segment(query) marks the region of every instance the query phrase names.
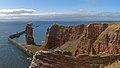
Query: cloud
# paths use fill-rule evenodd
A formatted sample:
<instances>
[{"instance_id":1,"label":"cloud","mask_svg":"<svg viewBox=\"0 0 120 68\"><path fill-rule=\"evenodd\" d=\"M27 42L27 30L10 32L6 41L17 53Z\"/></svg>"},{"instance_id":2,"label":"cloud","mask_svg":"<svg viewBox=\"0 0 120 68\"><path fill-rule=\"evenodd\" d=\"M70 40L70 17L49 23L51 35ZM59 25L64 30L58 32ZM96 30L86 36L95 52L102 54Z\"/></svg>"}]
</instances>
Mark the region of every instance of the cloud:
<instances>
[{"instance_id":1,"label":"cloud","mask_svg":"<svg viewBox=\"0 0 120 68\"><path fill-rule=\"evenodd\" d=\"M36 11L32 9L2 9L1 11L0 9L0 14L19 14L30 13L34 13Z\"/></svg>"},{"instance_id":2,"label":"cloud","mask_svg":"<svg viewBox=\"0 0 120 68\"><path fill-rule=\"evenodd\" d=\"M84 10L69 12L71 11L67 12L54 12L42 13L35 11L37 10L29 9L4 9L0 10L0 21L10 21L8 20L14 21L12 20L17 21L36 21L34 20L41 21L96 21L100 20L98 21L113 20L120 20L120 12L105 12L89 11Z\"/></svg>"}]
</instances>

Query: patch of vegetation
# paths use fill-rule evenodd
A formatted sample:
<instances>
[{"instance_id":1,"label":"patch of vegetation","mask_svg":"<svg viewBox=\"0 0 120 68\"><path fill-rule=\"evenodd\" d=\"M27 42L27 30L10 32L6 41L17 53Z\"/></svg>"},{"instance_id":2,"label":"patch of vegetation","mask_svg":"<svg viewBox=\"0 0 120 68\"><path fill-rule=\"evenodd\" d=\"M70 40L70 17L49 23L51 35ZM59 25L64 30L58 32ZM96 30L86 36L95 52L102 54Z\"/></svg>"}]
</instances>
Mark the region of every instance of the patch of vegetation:
<instances>
[{"instance_id":1,"label":"patch of vegetation","mask_svg":"<svg viewBox=\"0 0 120 68\"><path fill-rule=\"evenodd\" d=\"M120 68L120 61L117 61L104 67L105 68Z\"/></svg>"},{"instance_id":2,"label":"patch of vegetation","mask_svg":"<svg viewBox=\"0 0 120 68\"><path fill-rule=\"evenodd\" d=\"M71 42L67 43L67 45L70 45L62 50L65 51L71 52L74 51L75 47L75 44L73 44L74 42L69 43Z\"/></svg>"},{"instance_id":3,"label":"patch of vegetation","mask_svg":"<svg viewBox=\"0 0 120 68\"><path fill-rule=\"evenodd\" d=\"M80 40L84 35L85 34L81 34L79 39L71 41L66 42L65 44L57 48L59 50L70 52L73 54L74 54L75 49L76 51L77 45L78 45Z\"/></svg>"},{"instance_id":4,"label":"patch of vegetation","mask_svg":"<svg viewBox=\"0 0 120 68\"><path fill-rule=\"evenodd\" d=\"M28 45L24 47L29 50L34 54L36 53L36 51L42 50L46 50L48 49L43 46L34 46Z\"/></svg>"}]
</instances>

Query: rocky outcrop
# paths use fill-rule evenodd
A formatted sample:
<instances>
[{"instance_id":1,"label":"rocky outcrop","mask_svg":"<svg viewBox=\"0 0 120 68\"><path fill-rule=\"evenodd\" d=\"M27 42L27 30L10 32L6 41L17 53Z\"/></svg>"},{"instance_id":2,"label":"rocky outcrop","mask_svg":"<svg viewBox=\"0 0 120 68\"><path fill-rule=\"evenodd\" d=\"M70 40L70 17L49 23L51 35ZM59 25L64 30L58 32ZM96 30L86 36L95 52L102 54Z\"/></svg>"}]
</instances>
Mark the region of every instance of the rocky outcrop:
<instances>
[{"instance_id":1,"label":"rocky outcrop","mask_svg":"<svg viewBox=\"0 0 120 68\"><path fill-rule=\"evenodd\" d=\"M33 57L33 59L30 67L28 68L103 68L106 66L110 67L109 66L109 65L114 63L120 61L120 24L92 24L73 26L63 26L55 24L50 28L48 28L46 35L46 43L45 47L49 49L53 49L57 51L38 51ZM71 53L72 51L72 55ZM75 56L72 56L73 55Z\"/></svg>"},{"instance_id":2,"label":"rocky outcrop","mask_svg":"<svg viewBox=\"0 0 120 68\"><path fill-rule=\"evenodd\" d=\"M81 61L75 59L75 58L68 56L63 55L59 53L52 51L38 51L33 57L33 59L30 66L28 67L31 68L89 68L87 67L92 68L90 65L90 64L85 63L87 64L85 64Z\"/></svg>"},{"instance_id":3,"label":"rocky outcrop","mask_svg":"<svg viewBox=\"0 0 120 68\"><path fill-rule=\"evenodd\" d=\"M89 54L94 55L92 54L97 55L105 55L116 54L120 54L120 25L116 24L99 24L99 26L94 24L94 28L93 26L88 28L87 27L85 32L83 32L83 36L79 39L79 43L77 43L77 47L75 51L75 56L77 56L81 54Z\"/></svg>"},{"instance_id":4,"label":"rocky outcrop","mask_svg":"<svg viewBox=\"0 0 120 68\"><path fill-rule=\"evenodd\" d=\"M96 54L96 53L93 47L93 43L97 40L98 36L108 27L108 24L88 24L83 33L81 38L79 38L79 42L77 44L77 50L75 50L79 53L77 54L90 54L91 53Z\"/></svg>"},{"instance_id":5,"label":"rocky outcrop","mask_svg":"<svg viewBox=\"0 0 120 68\"><path fill-rule=\"evenodd\" d=\"M26 37L26 44L30 45L32 45L30 44L35 45L34 39L33 36L33 31L32 24L27 24L25 31Z\"/></svg>"},{"instance_id":6,"label":"rocky outcrop","mask_svg":"<svg viewBox=\"0 0 120 68\"><path fill-rule=\"evenodd\" d=\"M101 24L97 23L99 24L84 24L76 26L66 26L58 25L56 24L52 26L52 27L48 29L46 35L47 35L46 38L46 47L50 49L52 48L56 48L59 47L61 49L66 50L66 49L68 50L72 49L72 51L70 52L73 52L73 55L77 56L81 54L85 54L89 55L92 54L96 55L111 54L120 54L120 25L116 24ZM74 43L67 43L71 41ZM73 47L71 48L69 47ZM73 48L74 48L73 50L72 48Z\"/></svg>"},{"instance_id":7,"label":"rocky outcrop","mask_svg":"<svg viewBox=\"0 0 120 68\"><path fill-rule=\"evenodd\" d=\"M58 47L62 45L68 41L74 40L78 39L83 32L85 27L87 26L83 24L82 25L74 26L64 26L56 24L55 24L50 28L48 28L46 35L46 45L50 50L50 48L54 48Z\"/></svg>"},{"instance_id":8,"label":"rocky outcrop","mask_svg":"<svg viewBox=\"0 0 120 68\"><path fill-rule=\"evenodd\" d=\"M101 34L98 38L94 44L94 46L93 46L95 50L97 53L98 54L102 54L100 55L107 54L120 54L120 26L118 25L112 25L110 26L102 33Z\"/></svg>"},{"instance_id":9,"label":"rocky outcrop","mask_svg":"<svg viewBox=\"0 0 120 68\"><path fill-rule=\"evenodd\" d=\"M62 54L55 51L38 51L33 57L33 59L30 66L28 67L31 68L104 68L106 66L110 66L108 65L115 63L113 62L117 62L120 61L120 55L116 55L102 56L96 56L82 55L78 56L80 57L75 58L71 56L65 55ZM117 68L119 68L118 66Z\"/></svg>"}]
</instances>

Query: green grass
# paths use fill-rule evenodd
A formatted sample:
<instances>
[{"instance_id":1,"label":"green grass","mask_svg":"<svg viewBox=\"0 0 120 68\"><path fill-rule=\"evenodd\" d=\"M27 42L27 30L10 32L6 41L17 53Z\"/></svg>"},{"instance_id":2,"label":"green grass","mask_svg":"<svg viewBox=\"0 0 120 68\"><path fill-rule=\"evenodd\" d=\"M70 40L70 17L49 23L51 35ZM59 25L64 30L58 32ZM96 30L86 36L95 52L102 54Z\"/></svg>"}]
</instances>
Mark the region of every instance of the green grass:
<instances>
[{"instance_id":1,"label":"green grass","mask_svg":"<svg viewBox=\"0 0 120 68\"><path fill-rule=\"evenodd\" d=\"M43 46L39 47L41 46L25 46L25 48L29 50L34 54L37 53L35 52L41 50L45 50L47 49Z\"/></svg>"},{"instance_id":2,"label":"green grass","mask_svg":"<svg viewBox=\"0 0 120 68\"><path fill-rule=\"evenodd\" d=\"M56 48L62 50L64 53L64 51L68 52L72 52L70 53L74 54L75 49L76 51L77 45L79 42L79 38L78 40L70 41L66 42L65 44L60 47Z\"/></svg>"},{"instance_id":3,"label":"green grass","mask_svg":"<svg viewBox=\"0 0 120 68\"><path fill-rule=\"evenodd\" d=\"M66 43L66 45L70 45L62 50L65 50L63 51L73 52L76 47L75 43L73 42L68 42L70 43Z\"/></svg>"}]
</instances>

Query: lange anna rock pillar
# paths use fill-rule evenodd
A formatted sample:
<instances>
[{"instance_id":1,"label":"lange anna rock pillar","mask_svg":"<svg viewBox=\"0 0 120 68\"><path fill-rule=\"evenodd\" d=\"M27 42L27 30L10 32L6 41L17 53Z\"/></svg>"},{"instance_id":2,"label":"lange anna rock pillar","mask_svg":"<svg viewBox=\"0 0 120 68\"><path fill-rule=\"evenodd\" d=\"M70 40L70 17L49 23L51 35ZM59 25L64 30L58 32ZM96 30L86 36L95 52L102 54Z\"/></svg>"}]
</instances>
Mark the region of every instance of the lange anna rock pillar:
<instances>
[{"instance_id":1,"label":"lange anna rock pillar","mask_svg":"<svg viewBox=\"0 0 120 68\"><path fill-rule=\"evenodd\" d=\"M25 31L26 37L26 44L29 45L35 45L34 39L33 36L33 31L32 24L27 24Z\"/></svg>"}]
</instances>

